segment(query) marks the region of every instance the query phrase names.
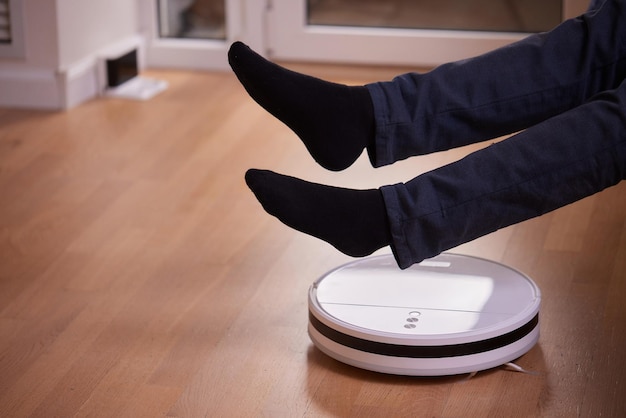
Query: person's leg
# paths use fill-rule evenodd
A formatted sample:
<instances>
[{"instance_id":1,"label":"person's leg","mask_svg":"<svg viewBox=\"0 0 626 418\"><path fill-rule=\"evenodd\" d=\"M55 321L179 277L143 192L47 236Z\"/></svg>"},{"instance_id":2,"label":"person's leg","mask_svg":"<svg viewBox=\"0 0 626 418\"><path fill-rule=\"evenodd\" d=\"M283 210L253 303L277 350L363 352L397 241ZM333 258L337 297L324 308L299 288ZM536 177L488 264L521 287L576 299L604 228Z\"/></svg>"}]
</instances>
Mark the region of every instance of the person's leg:
<instances>
[{"instance_id":1,"label":"person's leg","mask_svg":"<svg viewBox=\"0 0 626 418\"><path fill-rule=\"evenodd\" d=\"M601 93L585 104L547 120L514 136L471 154L461 160L421 175L406 183L382 187L392 238L392 248L400 267L404 268L456 246L510 225L538 216L598 192L626 178L626 81L618 89Z\"/></svg>"},{"instance_id":2,"label":"person's leg","mask_svg":"<svg viewBox=\"0 0 626 418\"><path fill-rule=\"evenodd\" d=\"M603 92L585 104L547 120L512 137L475 152L458 161L421 175L404 184L385 186L378 190L349 190L316 184L273 173L251 170L246 177L248 184L267 211L291 227L326 241L349 255L363 256L387 245L391 247L400 268L404 268L456 246L510 225L541 215L612 186L626 177L626 81L616 90Z\"/></svg>"},{"instance_id":3,"label":"person's leg","mask_svg":"<svg viewBox=\"0 0 626 418\"><path fill-rule=\"evenodd\" d=\"M619 23L625 17L621 1L613 0L600 0L594 2L589 12L580 18L569 20L548 33L531 36L514 44L475 58L441 66L426 74L411 73L400 76L390 82L375 83L365 86L347 86L331 83L291 71L266 60L241 43L234 43L229 52L230 65L248 92L259 104L294 130L320 165L332 170L342 170L351 165L366 147L373 166L382 166L410 156L434 152L488 139L517 131L580 104L597 92L615 87L626 74L626 26Z\"/></svg>"},{"instance_id":4,"label":"person's leg","mask_svg":"<svg viewBox=\"0 0 626 418\"><path fill-rule=\"evenodd\" d=\"M375 146L368 149L373 166L382 166L412 156L444 150L497 137L519 131L583 103L596 93L617 87L626 75L626 5L618 0L594 1L588 12L579 18L568 20L550 32L533 35L521 41L475 58L441 66L425 74L410 73L397 77L392 81L367 85L374 103L376 122Z\"/></svg>"}]
</instances>

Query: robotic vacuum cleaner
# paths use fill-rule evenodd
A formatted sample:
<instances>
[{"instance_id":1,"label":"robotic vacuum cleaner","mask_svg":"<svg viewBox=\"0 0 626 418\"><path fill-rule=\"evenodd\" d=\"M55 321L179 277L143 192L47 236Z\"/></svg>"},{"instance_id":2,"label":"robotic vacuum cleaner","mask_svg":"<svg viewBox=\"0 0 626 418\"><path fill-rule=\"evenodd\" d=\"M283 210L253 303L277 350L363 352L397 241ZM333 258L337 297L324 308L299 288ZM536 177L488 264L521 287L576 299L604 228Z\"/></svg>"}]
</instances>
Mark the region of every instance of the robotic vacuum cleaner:
<instances>
[{"instance_id":1,"label":"robotic vacuum cleaner","mask_svg":"<svg viewBox=\"0 0 626 418\"><path fill-rule=\"evenodd\" d=\"M539 322L540 290L530 278L519 272L502 264L474 257L452 254L443 254L403 270L399 269L392 255L373 256L341 266L318 279L309 290L309 314L308 333L315 346L334 359L363 369L390 374L418 376L433 376L471 373L499 366L517 359L535 345L539 337Z\"/></svg>"}]
</instances>

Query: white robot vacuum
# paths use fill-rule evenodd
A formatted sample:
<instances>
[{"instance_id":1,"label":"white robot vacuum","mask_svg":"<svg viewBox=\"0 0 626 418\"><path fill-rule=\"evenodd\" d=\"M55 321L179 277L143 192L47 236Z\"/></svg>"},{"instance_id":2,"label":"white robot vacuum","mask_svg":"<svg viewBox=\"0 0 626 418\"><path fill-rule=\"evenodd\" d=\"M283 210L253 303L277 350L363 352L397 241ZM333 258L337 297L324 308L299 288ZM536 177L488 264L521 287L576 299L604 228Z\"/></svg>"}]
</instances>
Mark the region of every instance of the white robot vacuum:
<instances>
[{"instance_id":1,"label":"white robot vacuum","mask_svg":"<svg viewBox=\"0 0 626 418\"><path fill-rule=\"evenodd\" d=\"M519 358L535 345L539 337L539 321L540 291L534 282L523 274L502 264L474 257L452 254L443 254L403 270L399 269L392 255L373 256L350 263L333 270L316 281L309 290L309 317L308 332L315 346L334 359L360 368L383 373L417 376L433 376L471 373L499 366Z\"/></svg>"}]
</instances>

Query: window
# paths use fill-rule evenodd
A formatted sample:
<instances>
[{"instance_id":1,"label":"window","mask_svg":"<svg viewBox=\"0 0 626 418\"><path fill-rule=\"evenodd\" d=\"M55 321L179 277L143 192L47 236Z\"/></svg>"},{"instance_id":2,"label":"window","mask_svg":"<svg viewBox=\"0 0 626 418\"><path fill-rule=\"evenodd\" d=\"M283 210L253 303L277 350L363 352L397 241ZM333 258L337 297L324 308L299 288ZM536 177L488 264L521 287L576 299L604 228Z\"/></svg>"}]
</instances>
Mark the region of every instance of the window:
<instances>
[{"instance_id":1,"label":"window","mask_svg":"<svg viewBox=\"0 0 626 418\"><path fill-rule=\"evenodd\" d=\"M225 4L224 0L198 0L192 1L170 0L160 0L158 12L159 14L159 36L163 38L211 39L218 39L222 40L226 39L226 33Z\"/></svg>"},{"instance_id":2,"label":"window","mask_svg":"<svg viewBox=\"0 0 626 418\"><path fill-rule=\"evenodd\" d=\"M272 0L272 7L268 15L267 44L273 58L288 61L320 61L418 66L432 66L478 55L520 39L530 33L551 29L573 12L570 3L585 3L589 0L439 0L435 2L424 0Z\"/></svg>"},{"instance_id":3,"label":"window","mask_svg":"<svg viewBox=\"0 0 626 418\"><path fill-rule=\"evenodd\" d=\"M231 41L242 40L259 52L275 60L381 64L426 67L477 55L520 39L530 33L547 30L557 25L561 21L584 11L589 0L439 0L435 2L424 0L139 0L145 11L145 25L150 35L147 45L147 64L152 66L196 69L213 68L227 69L226 52Z\"/></svg>"},{"instance_id":4,"label":"window","mask_svg":"<svg viewBox=\"0 0 626 418\"><path fill-rule=\"evenodd\" d=\"M439 0L435 2L424 0L308 0L307 5L308 25L324 25L413 29L427 29L516 32L529 33L549 30L560 23L563 15L562 8L562 0Z\"/></svg>"}]
</instances>

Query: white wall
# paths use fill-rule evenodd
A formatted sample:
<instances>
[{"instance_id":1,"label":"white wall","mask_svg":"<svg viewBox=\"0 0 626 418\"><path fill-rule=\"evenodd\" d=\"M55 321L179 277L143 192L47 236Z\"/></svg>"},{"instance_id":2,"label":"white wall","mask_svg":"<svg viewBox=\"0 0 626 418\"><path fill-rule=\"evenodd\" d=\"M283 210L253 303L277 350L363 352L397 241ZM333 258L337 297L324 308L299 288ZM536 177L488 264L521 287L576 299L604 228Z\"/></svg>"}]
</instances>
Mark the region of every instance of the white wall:
<instances>
[{"instance_id":1,"label":"white wall","mask_svg":"<svg viewBox=\"0 0 626 418\"><path fill-rule=\"evenodd\" d=\"M97 95L102 89L104 80L101 62L102 57L115 57L142 45L138 29L137 0L23 0L24 53L22 57L12 58L0 58L0 106L51 109L63 109L72 107Z\"/></svg>"},{"instance_id":2,"label":"white wall","mask_svg":"<svg viewBox=\"0 0 626 418\"><path fill-rule=\"evenodd\" d=\"M58 65L58 52L59 48L56 40L58 36L56 23L54 24L53 18L56 14L56 5L54 1L38 0L23 0L24 13L24 35L26 59L19 63L34 66L50 68Z\"/></svg>"},{"instance_id":3,"label":"white wall","mask_svg":"<svg viewBox=\"0 0 626 418\"><path fill-rule=\"evenodd\" d=\"M95 52L109 47L113 44L124 40L137 34L138 28L137 5L134 0L57 0L57 15L59 54L59 62L61 67L69 66Z\"/></svg>"}]
</instances>

